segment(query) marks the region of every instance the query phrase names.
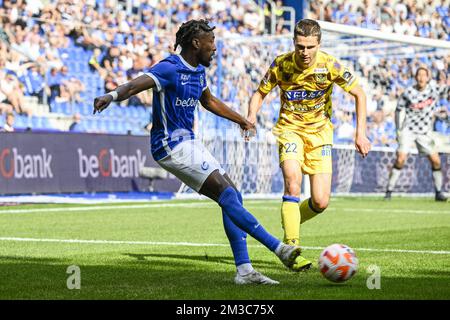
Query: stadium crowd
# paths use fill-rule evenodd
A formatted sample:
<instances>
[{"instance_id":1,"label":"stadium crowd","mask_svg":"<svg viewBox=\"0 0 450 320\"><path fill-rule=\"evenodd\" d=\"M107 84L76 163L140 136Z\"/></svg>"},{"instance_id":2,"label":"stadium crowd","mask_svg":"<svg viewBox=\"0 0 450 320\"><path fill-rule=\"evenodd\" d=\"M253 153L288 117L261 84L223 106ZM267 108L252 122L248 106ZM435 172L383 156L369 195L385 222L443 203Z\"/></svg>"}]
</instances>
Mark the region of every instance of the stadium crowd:
<instances>
[{"instance_id":1,"label":"stadium crowd","mask_svg":"<svg viewBox=\"0 0 450 320\"><path fill-rule=\"evenodd\" d=\"M348 25L358 26L366 28L379 30L391 33L397 33L407 35L446 40L450 40L450 27L449 4L449 0L423 0L419 1L415 0L319 0L317 1L309 1L309 6L307 16L312 19L318 19Z\"/></svg>"},{"instance_id":2,"label":"stadium crowd","mask_svg":"<svg viewBox=\"0 0 450 320\"><path fill-rule=\"evenodd\" d=\"M216 27L216 37L226 37L218 44L217 61L208 70L210 89L234 108L245 115L249 97L276 54L293 50L290 37L274 41L260 36L270 31L269 8L260 8L251 0L172 0L169 7L169 0L123 1L114 0L50 1L0 0L0 60L0 112L6 114L13 111L20 115L32 116L34 111L24 103L24 96L37 96L40 102L48 101L52 112L58 111L53 106L67 102L91 107L93 97L133 78L161 59L173 52L174 34L181 22L198 18L209 18ZM373 55L361 55L359 59L346 61L367 80L372 88L369 98L369 135L375 145L392 146L396 144L393 117L396 99L413 80L414 72L419 63L428 63L432 66L433 78L443 87L448 88L450 81L447 76L450 62L450 56L437 60L402 58L386 60ZM448 8L444 2L424 8L411 1L394 1L397 10L388 10L389 0L381 0L375 7L380 9L375 15L373 1L366 1L357 7L350 1L310 1L310 17L367 27L384 29L387 21L414 21L419 36L448 38ZM336 141L345 143L353 139L355 122L354 105L349 96L336 89L333 98L335 107L334 118ZM277 119L279 107L276 89L265 101L265 105L258 119L261 128L269 130ZM125 108L144 107L148 109L152 102L151 90L120 104ZM206 113L200 108L198 116L202 128L225 127L231 125ZM448 132L448 92L444 92L440 103L441 117L437 130ZM79 122L89 118L88 113L81 115L69 112ZM428 23L434 32L423 33L419 27ZM277 25L277 33L284 34L289 31ZM145 119L146 131L149 119ZM94 127L86 130L100 130Z\"/></svg>"}]
</instances>

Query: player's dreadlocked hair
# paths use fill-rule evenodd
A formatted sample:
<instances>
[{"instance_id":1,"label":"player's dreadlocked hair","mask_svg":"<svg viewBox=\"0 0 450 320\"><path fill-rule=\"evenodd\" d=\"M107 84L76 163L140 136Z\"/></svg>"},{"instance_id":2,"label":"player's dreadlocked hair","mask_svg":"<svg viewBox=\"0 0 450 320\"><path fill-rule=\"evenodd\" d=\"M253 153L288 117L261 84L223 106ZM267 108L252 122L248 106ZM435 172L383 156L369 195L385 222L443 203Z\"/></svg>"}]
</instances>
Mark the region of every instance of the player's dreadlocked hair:
<instances>
[{"instance_id":1,"label":"player's dreadlocked hair","mask_svg":"<svg viewBox=\"0 0 450 320\"><path fill-rule=\"evenodd\" d=\"M318 40L319 44L321 40L321 30L320 26L315 20L307 19L302 19L297 23L295 27L294 36L305 36L303 37L312 36L316 36Z\"/></svg>"},{"instance_id":2,"label":"player's dreadlocked hair","mask_svg":"<svg viewBox=\"0 0 450 320\"><path fill-rule=\"evenodd\" d=\"M202 32L209 32L213 31L216 27L210 27L207 20L201 19L199 20L191 20L187 22L182 24L176 34L176 40L174 48L176 50L179 44L183 49L191 44L193 38L197 36Z\"/></svg>"}]
</instances>

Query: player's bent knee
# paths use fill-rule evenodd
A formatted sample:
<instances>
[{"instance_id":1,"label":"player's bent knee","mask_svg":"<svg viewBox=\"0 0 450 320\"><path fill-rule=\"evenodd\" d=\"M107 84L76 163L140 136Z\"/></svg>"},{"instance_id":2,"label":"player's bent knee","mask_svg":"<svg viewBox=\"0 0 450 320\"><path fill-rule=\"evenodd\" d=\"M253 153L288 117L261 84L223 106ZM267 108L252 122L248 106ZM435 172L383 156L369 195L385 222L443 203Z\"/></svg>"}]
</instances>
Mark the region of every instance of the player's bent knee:
<instances>
[{"instance_id":1,"label":"player's bent knee","mask_svg":"<svg viewBox=\"0 0 450 320\"><path fill-rule=\"evenodd\" d=\"M432 170L435 171L440 170L441 168L441 162L439 156L437 157L430 157L431 164L432 166Z\"/></svg>"},{"instance_id":2,"label":"player's bent knee","mask_svg":"<svg viewBox=\"0 0 450 320\"><path fill-rule=\"evenodd\" d=\"M396 160L398 161L394 164L394 168L398 170L401 170L404 166L405 162L403 159L402 161Z\"/></svg>"},{"instance_id":3,"label":"player's bent knee","mask_svg":"<svg viewBox=\"0 0 450 320\"><path fill-rule=\"evenodd\" d=\"M321 199L312 199L312 205L314 210L318 212L322 212L327 209L327 208L329 204L329 199L325 198Z\"/></svg>"},{"instance_id":4,"label":"player's bent knee","mask_svg":"<svg viewBox=\"0 0 450 320\"><path fill-rule=\"evenodd\" d=\"M406 156L398 156L394 165L395 168L399 170L401 170L404 166L406 162Z\"/></svg>"}]
</instances>

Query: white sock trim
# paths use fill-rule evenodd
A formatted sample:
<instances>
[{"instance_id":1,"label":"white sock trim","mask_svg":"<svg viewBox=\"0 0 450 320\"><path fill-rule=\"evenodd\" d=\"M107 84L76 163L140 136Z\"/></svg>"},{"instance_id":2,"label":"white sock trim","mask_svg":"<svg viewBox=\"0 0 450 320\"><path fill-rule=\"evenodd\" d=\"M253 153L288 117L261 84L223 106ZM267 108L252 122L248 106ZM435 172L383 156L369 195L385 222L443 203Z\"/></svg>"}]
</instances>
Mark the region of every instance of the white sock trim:
<instances>
[{"instance_id":1,"label":"white sock trim","mask_svg":"<svg viewBox=\"0 0 450 320\"><path fill-rule=\"evenodd\" d=\"M432 174L433 176L433 180L436 192L440 192L442 187L443 178L442 171L440 170L433 170Z\"/></svg>"},{"instance_id":2,"label":"white sock trim","mask_svg":"<svg viewBox=\"0 0 450 320\"><path fill-rule=\"evenodd\" d=\"M237 267L237 272L242 276L244 276L250 273L254 270L251 264L252 263L245 263L238 266Z\"/></svg>"},{"instance_id":3,"label":"white sock trim","mask_svg":"<svg viewBox=\"0 0 450 320\"><path fill-rule=\"evenodd\" d=\"M397 182L397 181L399 178L401 173L401 169L398 169L394 167L392 170L392 171L389 178L388 187L387 189L390 191L393 191Z\"/></svg>"},{"instance_id":4,"label":"white sock trim","mask_svg":"<svg viewBox=\"0 0 450 320\"><path fill-rule=\"evenodd\" d=\"M280 243L275 250L275 254L278 256L280 255L281 249L286 245L282 242L280 242Z\"/></svg>"}]
</instances>

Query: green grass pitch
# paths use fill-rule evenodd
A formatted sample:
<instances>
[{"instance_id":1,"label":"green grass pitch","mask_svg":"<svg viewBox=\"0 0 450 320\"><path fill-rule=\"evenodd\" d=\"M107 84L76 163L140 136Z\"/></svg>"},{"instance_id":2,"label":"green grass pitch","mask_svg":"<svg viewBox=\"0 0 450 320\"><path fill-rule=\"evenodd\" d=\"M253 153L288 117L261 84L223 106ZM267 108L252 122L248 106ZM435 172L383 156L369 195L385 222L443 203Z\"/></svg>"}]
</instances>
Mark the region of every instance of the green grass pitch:
<instances>
[{"instance_id":1,"label":"green grass pitch","mask_svg":"<svg viewBox=\"0 0 450 320\"><path fill-rule=\"evenodd\" d=\"M302 225L302 243L304 256L314 261L314 268L304 273L293 273L284 268L275 255L249 237L249 253L256 269L281 282L280 286L237 286L233 284L235 269L230 249L224 232L219 208L212 201L182 201L95 205L29 205L0 208L0 299L200 299L283 299L288 300L311 299L450 299L450 205L423 198L419 199L394 198L390 203L373 198L333 198L329 208L325 213ZM316 265L321 249L333 243L342 243L354 248L360 261L358 273L345 284L333 284L322 277ZM245 200L244 204L270 232L281 238L280 201L267 201ZM67 268L73 264L80 268L81 289L67 289ZM366 282L370 274L367 270L370 265L379 266L381 273L381 289L368 290Z\"/></svg>"}]
</instances>

